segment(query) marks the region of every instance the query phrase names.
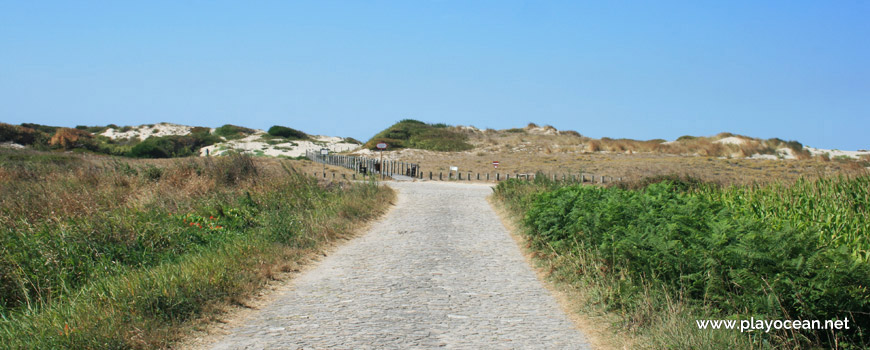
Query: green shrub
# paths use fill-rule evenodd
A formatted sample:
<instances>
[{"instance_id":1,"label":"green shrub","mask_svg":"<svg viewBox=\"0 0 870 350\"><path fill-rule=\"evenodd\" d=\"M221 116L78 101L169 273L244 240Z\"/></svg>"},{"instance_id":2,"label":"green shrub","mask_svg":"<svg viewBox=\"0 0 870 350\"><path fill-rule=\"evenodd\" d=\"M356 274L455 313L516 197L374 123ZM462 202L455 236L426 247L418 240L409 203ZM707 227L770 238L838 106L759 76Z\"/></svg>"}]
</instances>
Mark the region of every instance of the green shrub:
<instances>
[{"instance_id":1,"label":"green shrub","mask_svg":"<svg viewBox=\"0 0 870 350\"><path fill-rule=\"evenodd\" d=\"M359 145L363 143L362 142L354 138L350 137L347 137L343 139L344 142L349 143L355 144Z\"/></svg>"},{"instance_id":2,"label":"green shrub","mask_svg":"<svg viewBox=\"0 0 870 350\"><path fill-rule=\"evenodd\" d=\"M214 144L220 141L218 137L214 135L203 133L195 133L186 135L171 135L159 137L152 136L132 147L130 151L129 156L137 158L163 158L182 157L194 155L198 153L200 148Z\"/></svg>"},{"instance_id":3,"label":"green shrub","mask_svg":"<svg viewBox=\"0 0 870 350\"><path fill-rule=\"evenodd\" d=\"M151 181L158 181L163 175L163 169L152 165L148 165L142 169L142 174L145 179Z\"/></svg>"},{"instance_id":4,"label":"green shrub","mask_svg":"<svg viewBox=\"0 0 870 350\"><path fill-rule=\"evenodd\" d=\"M133 147L130 152L130 157L143 158L170 158L177 154L175 151L175 144L167 137L149 137L149 138Z\"/></svg>"},{"instance_id":5,"label":"green shrub","mask_svg":"<svg viewBox=\"0 0 870 350\"><path fill-rule=\"evenodd\" d=\"M275 136L282 137L293 140L300 140L309 138L307 134L301 131L287 127L275 125L268 130L268 134Z\"/></svg>"},{"instance_id":6,"label":"green shrub","mask_svg":"<svg viewBox=\"0 0 870 350\"><path fill-rule=\"evenodd\" d=\"M255 130L239 126L227 124L222 126L215 129L214 133L215 135L223 137L228 140L243 138L256 132Z\"/></svg>"},{"instance_id":7,"label":"green shrub","mask_svg":"<svg viewBox=\"0 0 870 350\"><path fill-rule=\"evenodd\" d=\"M866 219L870 208L870 175L851 179L841 178L799 182L791 186L737 187L726 189L702 184L690 178L660 178L644 181L645 186L635 190L586 186L559 186L511 181L499 183L495 194L525 216L524 223L536 248L563 256L589 257L605 275L575 270L575 279L590 279L607 287L601 290L608 307L624 315L639 315L650 310L650 298L665 301L682 300L709 318L732 319L796 319L821 320L849 318L854 324L870 324L870 298L865 281L870 280L870 222ZM824 331L778 332L757 335L754 341L788 347L818 345L865 346L870 340L861 329L841 330L834 338ZM668 296L650 297L647 291L657 291ZM668 312L669 306L660 306L659 312ZM580 263L565 261L570 267Z\"/></svg>"},{"instance_id":8,"label":"green shrub","mask_svg":"<svg viewBox=\"0 0 870 350\"><path fill-rule=\"evenodd\" d=\"M461 151L473 148L473 146L467 143L467 135L453 131L443 126L435 126L419 121L410 119L406 119L397 123L376 135L363 146L370 149L376 149L377 143L384 142L388 144L390 149L413 148L437 151Z\"/></svg>"},{"instance_id":9,"label":"green shrub","mask_svg":"<svg viewBox=\"0 0 870 350\"><path fill-rule=\"evenodd\" d=\"M391 191L372 183L352 183L326 187L313 178L287 171L283 173L260 172L242 156L226 159L227 166L239 168L246 181L227 182L210 180L217 176L209 166L213 159L189 158L157 171L146 165L140 179L125 160L113 160L105 167L95 167L86 159L75 155L29 152L8 153L0 149L0 166L6 175L0 183L1 193L16 193L16 197L0 196L0 344L0 348L31 349L169 348L192 319L215 310L214 305L228 303L251 295L279 270L347 234L361 222L378 215L390 201ZM38 162L59 157L74 159L73 163ZM198 185L188 188L189 181Z\"/></svg>"},{"instance_id":10,"label":"green shrub","mask_svg":"<svg viewBox=\"0 0 870 350\"><path fill-rule=\"evenodd\" d=\"M42 133L30 128L2 123L0 123L0 142L12 142L23 145L31 145L41 139L44 145L49 138Z\"/></svg>"},{"instance_id":11,"label":"green shrub","mask_svg":"<svg viewBox=\"0 0 870 350\"><path fill-rule=\"evenodd\" d=\"M37 131L51 135L55 134L59 128L60 127L48 126L39 124L29 123L22 123L21 126L27 128L33 129Z\"/></svg>"}]
</instances>

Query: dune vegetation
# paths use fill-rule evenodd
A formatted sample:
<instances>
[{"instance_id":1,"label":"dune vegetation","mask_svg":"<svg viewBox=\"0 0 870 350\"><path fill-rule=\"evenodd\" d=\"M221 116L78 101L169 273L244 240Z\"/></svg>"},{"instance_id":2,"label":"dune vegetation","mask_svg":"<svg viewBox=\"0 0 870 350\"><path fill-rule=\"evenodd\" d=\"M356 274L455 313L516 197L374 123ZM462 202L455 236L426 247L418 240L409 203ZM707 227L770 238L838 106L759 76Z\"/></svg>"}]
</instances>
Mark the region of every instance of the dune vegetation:
<instances>
[{"instance_id":1,"label":"dune vegetation","mask_svg":"<svg viewBox=\"0 0 870 350\"><path fill-rule=\"evenodd\" d=\"M198 320L217 314L223 305L240 302L282 271L289 271L330 242L350 235L359 224L382 213L394 194L376 183L322 182L293 170L296 161L253 158L241 155L165 160L137 160L65 153L0 150L0 276L0 348L57 349L165 348Z\"/></svg>"},{"instance_id":2,"label":"dune vegetation","mask_svg":"<svg viewBox=\"0 0 870 350\"><path fill-rule=\"evenodd\" d=\"M448 152L470 150L474 147L467 142L468 137L464 134L456 131L444 124L428 124L420 121L409 119L405 119L393 125L377 134L364 144L363 148L376 149L376 145L381 142L386 142L391 150L410 148L435 151L446 151Z\"/></svg>"},{"instance_id":3,"label":"dune vegetation","mask_svg":"<svg viewBox=\"0 0 870 350\"><path fill-rule=\"evenodd\" d=\"M67 151L139 158L175 158L199 155L202 148L232 140L237 140L263 132L253 129L227 124L213 130L206 127L189 127L166 123L145 125L136 128L127 126L121 128L116 125L68 128L25 123L20 125L0 124L0 143L10 142L33 150L50 151ZM298 140L309 140L310 136L304 132L287 127L275 125L263 136L270 145L289 143ZM161 129L175 128L177 134L160 133ZM108 131L116 134L112 137L101 134Z\"/></svg>"},{"instance_id":4,"label":"dune vegetation","mask_svg":"<svg viewBox=\"0 0 870 350\"><path fill-rule=\"evenodd\" d=\"M516 217L521 218L520 226L539 261L549 266L556 281L581 292L590 304L616 316L617 327L640 335L640 343L650 348L798 348L819 347L866 348L870 343L866 328L870 323L870 212L870 175L802 180L787 184L722 187L683 177L660 177L611 187L587 186L549 181L544 175L531 182L512 180L498 184L494 197ZM779 330L744 333L733 330L699 330L694 320L713 319L747 320L751 318L771 320L827 320L848 318L853 326L850 330Z\"/></svg>"}]
</instances>

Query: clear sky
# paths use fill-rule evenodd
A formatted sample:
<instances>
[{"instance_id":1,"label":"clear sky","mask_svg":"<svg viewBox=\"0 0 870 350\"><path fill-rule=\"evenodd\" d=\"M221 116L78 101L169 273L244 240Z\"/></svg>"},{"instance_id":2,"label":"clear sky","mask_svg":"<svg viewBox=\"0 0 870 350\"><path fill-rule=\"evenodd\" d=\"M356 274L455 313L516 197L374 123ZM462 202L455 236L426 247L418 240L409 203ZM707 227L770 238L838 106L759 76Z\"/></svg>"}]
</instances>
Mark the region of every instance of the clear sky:
<instances>
[{"instance_id":1,"label":"clear sky","mask_svg":"<svg viewBox=\"0 0 870 350\"><path fill-rule=\"evenodd\" d=\"M792 139L811 146L852 150L870 147L870 1L506 1L0 1L0 121L10 123L31 122L54 125L135 125L162 121L215 127L227 123L259 128L280 124L312 133L365 139L403 118L501 129L522 126L530 122L575 130L589 137L663 138L671 140L683 135L711 135L725 131L757 137Z\"/></svg>"}]
</instances>

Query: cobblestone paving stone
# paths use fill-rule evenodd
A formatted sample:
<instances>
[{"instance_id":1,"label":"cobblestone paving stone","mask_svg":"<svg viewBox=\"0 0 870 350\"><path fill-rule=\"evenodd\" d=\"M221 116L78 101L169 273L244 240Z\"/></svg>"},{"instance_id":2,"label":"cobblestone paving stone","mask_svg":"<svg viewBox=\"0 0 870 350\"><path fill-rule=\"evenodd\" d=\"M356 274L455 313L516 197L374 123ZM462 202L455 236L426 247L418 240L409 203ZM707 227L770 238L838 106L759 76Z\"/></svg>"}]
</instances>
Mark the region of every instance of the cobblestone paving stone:
<instances>
[{"instance_id":1,"label":"cobblestone paving stone","mask_svg":"<svg viewBox=\"0 0 870 350\"><path fill-rule=\"evenodd\" d=\"M405 349L428 348L470 349L589 349L582 334L574 326L526 263L515 243L485 199L493 191L488 186L452 183L417 182L389 184L399 191L397 205L386 218L374 224L368 233L343 245L310 270L297 277L287 291L214 345L213 349Z\"/></svg>"}]
</instances>

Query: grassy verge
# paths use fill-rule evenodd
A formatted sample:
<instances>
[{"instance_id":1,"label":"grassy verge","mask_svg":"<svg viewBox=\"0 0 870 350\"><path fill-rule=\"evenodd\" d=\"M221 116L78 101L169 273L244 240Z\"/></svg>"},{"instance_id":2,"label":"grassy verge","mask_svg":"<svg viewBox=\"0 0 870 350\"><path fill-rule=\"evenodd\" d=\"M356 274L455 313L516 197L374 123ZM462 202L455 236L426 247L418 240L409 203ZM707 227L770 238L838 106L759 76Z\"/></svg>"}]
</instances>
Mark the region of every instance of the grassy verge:
<instances>
[{"instance_id":1,"label":"grassy verge","mask_svg":"<svg viewBox=\"0 0 870 350\"><path fill-rule=\"evenodd\" d=\"M635 343L653 348L793 348L816 347L866 348L870 342L866 328L870 325L870 307L868 249L870 198L870 176L800 181L789 186L775 185L722 188L684 179L664 178L623 188L609 188L570 185L541 180L533 182L510 181L499 184L494 197L522 221L523 228L535 255L552 269L554 279L580 290L595 306L619 317L618 327L629 331L641 339ZM745 333L735 330L699 330L694 320L715 319L748 320L752 318L770 320L823 320L848 318L852 327L848 330L777 330Z\"/></svg>"},{"instance_id":2,"label":"grassy verge","mask_svg":"<svg viewBox=\"0 0 870 350\"><path fill-rule=\"evenodd\" d=\"M0 151L0 249L0 348L78 348L120 349L166 347L179 338L190 321L214 313L222 304L238 302L261 286L278 271L285 270L329 241L348 235L359 223L380 215L393 197L391 190L373 183L323 183L291 170L292 161L257 160L242 156L157 162L133 161L32 152Z\"/></svg>"}]
</instances>

